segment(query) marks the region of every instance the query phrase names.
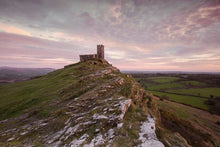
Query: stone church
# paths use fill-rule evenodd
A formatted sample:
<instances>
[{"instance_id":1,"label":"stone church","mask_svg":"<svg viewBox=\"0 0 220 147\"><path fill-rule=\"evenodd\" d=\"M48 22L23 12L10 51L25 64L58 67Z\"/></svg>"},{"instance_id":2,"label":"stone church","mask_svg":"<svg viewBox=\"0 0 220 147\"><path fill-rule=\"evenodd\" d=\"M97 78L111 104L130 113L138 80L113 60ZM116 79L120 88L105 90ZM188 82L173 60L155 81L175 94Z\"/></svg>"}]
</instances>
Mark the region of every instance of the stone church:
<instances>
[{"instance_id":1,"label":"stone church","mask_svg":"<svg viewBox=\"0 0 220 147\"><path fill-rule=\"evenodd\" d=\"M104 59L104 45L97 45L97 54L90 54L84 55L80 55L80 62L81 62L91 59Z\"/></svg>"}]
</instances>

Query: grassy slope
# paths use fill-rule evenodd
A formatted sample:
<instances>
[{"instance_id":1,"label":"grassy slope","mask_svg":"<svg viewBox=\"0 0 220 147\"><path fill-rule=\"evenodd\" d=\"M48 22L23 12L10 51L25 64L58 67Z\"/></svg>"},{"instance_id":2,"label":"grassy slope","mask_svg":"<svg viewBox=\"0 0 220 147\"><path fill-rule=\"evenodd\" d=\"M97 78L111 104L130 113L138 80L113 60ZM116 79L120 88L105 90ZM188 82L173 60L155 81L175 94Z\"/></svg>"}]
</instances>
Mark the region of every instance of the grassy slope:
<instances>
[{"instance_id":1,"label":"grassy slope","mask_svg":"<svg viewBox=\"0 0 220 147\"><path fill-rule=\"evenodd\" d=\"M61 101L68 99L73 98L82 93L80 86L78 82L81 76L89 74L89 72L93 72L98 69L104 68L103 64L96 65L90 70L87 69L91 68L90 65L84 63L80 63L65 69L61 69L57 70L39 78L27 81L14 83L0 86L0 120L18 116L24 112L28 112L32 111L37 110L39 115L47 115L52 107ZM75 91L63 96L61 93L65 88L67 93L72 89L67 88L72 85L74 85Z\"/></svg>"},{"instance_id":2,"label":"grassy slope","mask_svg":"<svg viewBox=\"0 0 220 147\"><path fill-rule=\"evenodd\" d=\"M180 78L175 80L169 77L163 77L168 79L167 80L162 77L142 78L137 79L147 91L155 95L160 96L167 95L171 101L164 100L162 101L158 98L154 96L153 101L157 105L153 106L159 110L158 121L158 126L157 135L167 146L171 146L176 143L180 142L178 136L182 136L193 146L203 147L204 146L220 146L220 140L219 135L220 129L219 124L220 120L220 116L208 113L209 112L194 108L193 107L201 108L207 110L209 109L209 106L204 104L205 98L196 97L199 92L200 96L204 96L209 97L211 93L215 96L218 95L219 88L202 88L208 85L201 82L190 80L185 80ZM173 92L182 94L184 95L172 94L166 92ZM186 105L194 106L192 107L188 106ZM184 103L180 105L179 103Z\"/></svg>"},{"instance_id":3,"label":"grassy slope","mask_svg":"<svg viewBox=\"0 0 220 147\"><path fill-rule=\"evenodd\" d=\"M165 119L168 123L162 122L162 124L161 125L171 130L179 132L182 136L186 135L187 140L193 144L193 146L216 146L220 145L220 139L219 141L220 132L220 128L218 124L217 124L220 120L220 116L212 114L208 112L191 107L173 102L167 101L168 100L160 101L158 98L154 97L154 101L157 105L158 107L161 111L161 117ZM159 134L158 135L165 139L169 138L169 135L167 137L167 131L161 130ZM201 142L205 140L210 145L206 145ZM185 128L182 131L181 128ZM169 130L168 133L169 134Z\"/></svg>"},{"instance_id":4,"label":"grassy slope","mask_svg":"<svg viewBox=\"0 0 220 147\"><path fill-rule=\"evenodd\" d=\"M14 121L13 119L6 120L10 123L1 123L0 131L18 127L22 128L24 125L32 123L36 120L46 120L47 126L37 130L32 130L23 136L19 137L17 141L9 142L9 146L14 144L22 146L24 139L30 141L33 145L40 146L43 141L39 139L42 135L59 131L59 129L65 127L64 123L68 120L68 115L66 109L70 109L66 105L74 101L73 99L85 93L81 104L80 99L76 100L80 105L73 105L80 111L86 109L86 111L92 108L84 108L83 104L87 102L85 99L88 99L95 95L100 98L95 103L99 103L103 105L104 108L111 104L106 102L106 97L109 98L116 94L122 95L133 100L128 112L127 112L123 121L123 126L120 130L115 130L118 135L113 144L117 146L127 146L125 145L134 146L141 142L138 140L141 122L147 119L147 103L150 97L146 95L145 91L140 89L140 87L131 76L122 74L119 72L111 73L117 76L113 78L111 75L105 74L98 79L94 79L88 78L90 73L93 74L99 69L103 69L107 66L112 66L108 64L106 65L101 64L89 65L88 62L76 64L67 68L58 70L36 79L27 81L14 83L2 86L0 89L0 118L1 120L14 117ZM114 89L107 91L99 91L96 93L90 93L90 89L86 89L86 87L93 88L92 85L97 86L92 90L96 90L97 87L102 87L113 79L122 77L125 81L123 85L119 85L116 81ZM94 133L96 123L94 126L90 127L87 133L92 136L98 135ZM29 115L20 121L18 116L23 116L25 113ZM0 140L7 140L9 136L1 136ZM103 122L106 128L113 127L110 125L105 125L106 122ZM95 108L91 113L98 113ZM105 100L106 106L101 103ZM18 133L26 131L21 129ZM88 103L93 103L90 99ZM70 142L72 140L68 140L66 143ZM74 111L73 107L70 108ZM103 123L100 121L97 122Z\"/></svg>"},{"instance_id":5,"label":"grassy slope","mask_svg":"<svg viewBox=\"0 0 220 147\"><path fill-rule=\"evenodd\" d=\"M169 100L174 101L180 103L186 104L194 107L201 108L205 110L208 110L209 108L209 106L205 104L204 103L204 102L206 99L196 97L190 96L185 96L173 94L165 93L164 92L150 91L149 90L147 91L153 93L153 94L161 97L161 96L165 95L169 97Z\"/></svg>"}]
</instances>

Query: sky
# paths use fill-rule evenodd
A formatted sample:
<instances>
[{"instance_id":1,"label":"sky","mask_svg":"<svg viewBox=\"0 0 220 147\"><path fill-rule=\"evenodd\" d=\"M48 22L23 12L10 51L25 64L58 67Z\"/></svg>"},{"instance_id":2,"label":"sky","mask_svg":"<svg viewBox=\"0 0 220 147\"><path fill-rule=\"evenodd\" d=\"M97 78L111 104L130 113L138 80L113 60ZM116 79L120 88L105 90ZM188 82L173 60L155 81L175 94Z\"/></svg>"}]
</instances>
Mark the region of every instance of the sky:
<instances>
[{"instance_id":1,"label":"sky","mask_svg":"<svg viewBox=\"0 0 220 147\"><path fill-rule=\"evenodd\" d=\"M0 0L0 66L25 67L38 68L40 67L61 68L66 65L79 62L79 55L95 53L97 44L103 44L105 47L105 59L121 70L158 71L191 71L220 72L220 0Z\"/></svg>"}]
</instances>

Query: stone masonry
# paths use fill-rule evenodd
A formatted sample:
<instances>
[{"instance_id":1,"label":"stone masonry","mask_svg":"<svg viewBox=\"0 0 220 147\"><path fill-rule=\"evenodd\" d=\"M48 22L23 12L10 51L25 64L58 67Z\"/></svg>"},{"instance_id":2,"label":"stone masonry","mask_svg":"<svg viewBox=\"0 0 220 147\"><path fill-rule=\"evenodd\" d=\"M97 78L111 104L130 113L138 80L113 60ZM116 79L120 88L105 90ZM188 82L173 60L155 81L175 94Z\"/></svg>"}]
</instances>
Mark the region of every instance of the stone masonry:
<instances>
[{"instance_id":1,"label":"stone masonry","mask_svg":"<svg viewBox=\"0 0 220 147\"><path fill-rule=\"evenodd\" d=\"M104 45L97 45L97 54L92 54L84 55L80 55L80 62L81 62L91 59L104 59Z\"/></svg>"}]
</instances>

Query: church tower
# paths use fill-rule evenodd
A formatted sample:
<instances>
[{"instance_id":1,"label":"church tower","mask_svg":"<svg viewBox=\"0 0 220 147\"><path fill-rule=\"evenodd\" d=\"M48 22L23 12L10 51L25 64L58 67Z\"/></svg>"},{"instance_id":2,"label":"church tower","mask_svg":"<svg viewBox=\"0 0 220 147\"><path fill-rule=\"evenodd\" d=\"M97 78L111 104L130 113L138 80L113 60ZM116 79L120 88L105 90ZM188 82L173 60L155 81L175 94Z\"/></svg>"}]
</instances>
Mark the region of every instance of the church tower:
<instances>
[{"instance_id":1,"label":"church tower","mask_svg":"<svg viewBox=\"0 0 220 147\"><path fill-rule=\"evenodd\" d=\"M104 45L97 45L97 58L104 59Z\"/></svg>"}]
</instances>

